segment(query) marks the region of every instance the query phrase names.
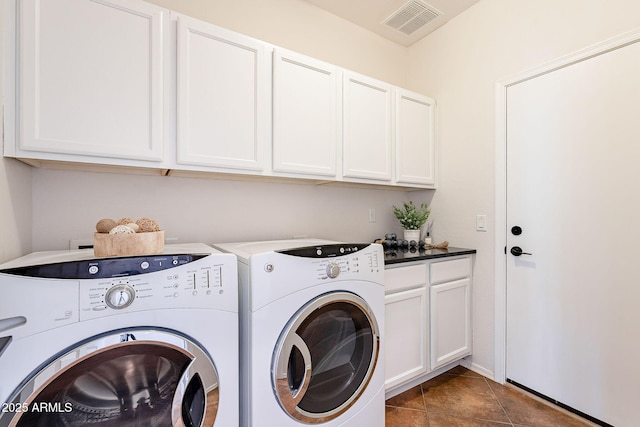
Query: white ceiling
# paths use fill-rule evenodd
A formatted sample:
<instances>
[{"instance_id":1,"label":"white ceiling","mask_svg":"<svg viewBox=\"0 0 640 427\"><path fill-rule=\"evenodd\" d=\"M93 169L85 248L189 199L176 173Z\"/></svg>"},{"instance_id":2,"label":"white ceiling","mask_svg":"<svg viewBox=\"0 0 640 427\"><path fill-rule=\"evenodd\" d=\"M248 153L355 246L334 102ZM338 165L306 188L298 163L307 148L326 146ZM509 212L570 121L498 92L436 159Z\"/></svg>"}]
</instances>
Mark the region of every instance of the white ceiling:
<instances>
[{"instance_id":1,"label":"white ceiling","mask_svg":"<svg viewBox=\"0 0 640 427\"><path fill-rule=\"evenodd\" d=\"M409 0L305 0L320 8L378 34L383 37L405 46L409 46L436 29L480 0L410 0L413 3L421 3L431 10L438 12L438 16L434 18L410 35L390 27L384 23L391 15L407 4Z\"/></svg>"}]
</instances>

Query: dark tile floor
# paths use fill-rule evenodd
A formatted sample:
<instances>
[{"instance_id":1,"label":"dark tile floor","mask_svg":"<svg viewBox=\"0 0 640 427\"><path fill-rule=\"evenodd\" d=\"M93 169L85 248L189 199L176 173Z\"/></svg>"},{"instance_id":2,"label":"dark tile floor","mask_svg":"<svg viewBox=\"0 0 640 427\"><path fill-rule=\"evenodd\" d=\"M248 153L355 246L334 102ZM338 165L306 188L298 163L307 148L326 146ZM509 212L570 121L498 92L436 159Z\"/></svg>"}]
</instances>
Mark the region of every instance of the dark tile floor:
<instances>
[{"instance_id":1,"label":"dark tile floor","mask_svg":"<svg viewBox=\"0 0 640 427\"><path fill-rule=\"evenodd\" d=\"M461 366L458 366L426 382L386 401L386 427L484 427L529 426L534 427L591 426L592 424L565 413L526 395L510 386L503 386Z\"/></svg>"}]
</instances>

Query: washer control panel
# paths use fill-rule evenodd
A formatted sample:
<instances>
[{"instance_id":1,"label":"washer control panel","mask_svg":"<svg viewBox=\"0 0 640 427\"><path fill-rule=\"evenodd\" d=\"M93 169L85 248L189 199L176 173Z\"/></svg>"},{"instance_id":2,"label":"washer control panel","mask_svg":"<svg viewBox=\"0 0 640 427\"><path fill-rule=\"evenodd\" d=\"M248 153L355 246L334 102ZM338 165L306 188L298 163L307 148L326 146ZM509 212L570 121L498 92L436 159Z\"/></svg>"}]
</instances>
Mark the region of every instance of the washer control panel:
<instances>
[{"instance_id":1,"label":"washer control panel","mask_svg":"<svg viewBox=\"0 0 640 427\"><path fill-rule=\"evenodd\" d=\"M199 256L185 260L192 255L159 255L146 257L136 257L140 269L150 272L145 274L122 275L117 277L101 277L80 281L80 321L120 313L167 308L225 308L229 301L237 298L236 276L237 272L235 262L221 262L220 255ZM97 269L102 270L104 266L99 264L108 260L98 260ZM118 264L122 259L115 258L107 261ZM225 255L222 261L227 260Z\"/></svg>"},{"instance_id":2,"label":"washer control panel","mask_svg":"<svg viewBox=\"0 0 640 427\"><path fill-rule=\"evenodd\" d=\"M127 284L122 285L118 285L110 288L106 291L105 297L105 301L106 305L113 309L122 309L127 307L132 304L135 297L135 291L133 287Z\"/></svg>"},{"instance_id":3,"label":"washer control panel","mask_svg":"<svg viewBox=\"0 0 640 427\"><path fill-rule=\"evenodd\" d=\"M178 254L174 255L136 256L125 257L93 259L86 260L70 261L27 266L3 270L4 273L30 277L60 279L95 279L139 275L169 269L205 258L208 254Z\"/></svg>"},{"instance_id":4,"label":"washer control panel","mask_svg":"<svg viewBox=\"0 0 640 427\"><path fill-rule=\"evenodd\" d=\"M332 262L330 262L326 269L326 273L328 277L333 279L338 277L341 271L339 264Z\"/></svg>"}]
</instances>

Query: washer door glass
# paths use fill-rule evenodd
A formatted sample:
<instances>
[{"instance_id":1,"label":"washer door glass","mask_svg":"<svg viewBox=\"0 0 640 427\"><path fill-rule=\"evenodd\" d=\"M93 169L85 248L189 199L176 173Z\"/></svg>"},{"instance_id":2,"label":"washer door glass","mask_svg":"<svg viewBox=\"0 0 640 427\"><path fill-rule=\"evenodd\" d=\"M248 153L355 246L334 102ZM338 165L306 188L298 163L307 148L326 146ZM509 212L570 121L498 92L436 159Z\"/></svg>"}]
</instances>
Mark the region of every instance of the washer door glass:
<instances>
[{"instance_id":1,"label":"washer door glass","mask_svg":"<svg viewBox=\"0 0 640 427\"><path fill-rule=\"evenodd\" d=\"M218 406L218 378L216 370L209 357L194 343L182 336L165 331L143 330L105 336L85 344L57 358L33 377L14 397L13 402L28 404L28 411L18 414L10 425L36 427L116 426L120 427L137 426L213 426Z\"/></svg>"},{"instance_id":2,"label":"washer door glass","mask_svg":"<svg viewBox=\"0 0 640 427\"><path fill-rule=\"evenodd\" d=\"M325 422L337 417L352 406L364 390L375 368L379 350L379 331L375 320L366 302L354 294L343 292L333 292L321 296L306 304L290 321L278 340L272 364L272 380L280 406L293 418L309 424Z\"/></svg>"}]
</instances>

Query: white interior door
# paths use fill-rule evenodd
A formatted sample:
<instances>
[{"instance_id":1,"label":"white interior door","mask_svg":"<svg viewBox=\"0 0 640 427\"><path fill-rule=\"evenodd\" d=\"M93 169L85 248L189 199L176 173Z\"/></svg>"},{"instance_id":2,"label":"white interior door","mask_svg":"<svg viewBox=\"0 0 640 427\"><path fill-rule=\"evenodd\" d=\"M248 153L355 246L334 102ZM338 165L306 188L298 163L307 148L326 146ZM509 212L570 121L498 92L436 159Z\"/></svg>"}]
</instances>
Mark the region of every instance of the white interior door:
<instances>
[{"instance_id":1,"label":"white interior door","mask_svg":"<svg viewBox=\"0 0 640 427\"><path fill-rule=\"evenodd\" d=\"M507 239L507 289L506 378L616 427L638 425L637 405L640 400L640 342L637 337L640 320L640 284L636 282L640 229L637 224L640 207L640 95L640 42L636 41L511 86L507 88ZM514 256L509 251L516 246L529 254ZM521 235L512 233L513 226L521 227Z\"/></svg>"}]
</instances>

